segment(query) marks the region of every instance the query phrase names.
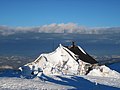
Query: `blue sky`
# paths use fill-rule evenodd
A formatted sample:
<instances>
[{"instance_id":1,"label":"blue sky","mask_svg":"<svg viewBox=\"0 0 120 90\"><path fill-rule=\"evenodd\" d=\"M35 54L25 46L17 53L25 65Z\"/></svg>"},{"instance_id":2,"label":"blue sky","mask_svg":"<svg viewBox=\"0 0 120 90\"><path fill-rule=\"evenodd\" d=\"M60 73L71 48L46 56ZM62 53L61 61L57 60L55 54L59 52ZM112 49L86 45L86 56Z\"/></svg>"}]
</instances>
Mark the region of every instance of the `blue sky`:
<instances>
[{"instance_id":1,"label":"blue sky","mask_svg":"<svg viewBox=\"0 0 120 90\"><path fill-rule=\"evenodd\" d=\"M120 25L120 0L0 0L0 25L17 26L39 26L47 24L56 23L68 23L70 22L75 23L79 25L91 27L119 27Z\"/></svg>"}]
</instances>

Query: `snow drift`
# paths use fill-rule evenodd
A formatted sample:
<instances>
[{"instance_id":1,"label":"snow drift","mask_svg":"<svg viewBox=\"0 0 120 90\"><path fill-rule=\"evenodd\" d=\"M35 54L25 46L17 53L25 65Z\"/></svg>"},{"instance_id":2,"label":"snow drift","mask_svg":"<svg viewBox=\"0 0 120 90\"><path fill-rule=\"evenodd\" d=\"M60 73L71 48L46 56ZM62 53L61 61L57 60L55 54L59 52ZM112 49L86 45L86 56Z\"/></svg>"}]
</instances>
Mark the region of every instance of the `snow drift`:
<instances>
[{"instance_id":1,"label":"snow drift","mask_svg":"<svg viewBox=\"0 0 120 90\"><path fill-rule=\"evenodd\" d=\"M74 53L69 49L65 47L60 44L58 48L54 51L50 53L45 54L41 54L36 60L23 66L19 68L21 71L23 76L39 76L39 78L42 74L49 75L85 75L94 76L109 77L120 78L120 74L117 72L103 65L101 66L96 63L91 63L93 64L84 61L80 58L77 57L79 56ZM83 56L89 56L82 48L78 46L79 50L82 52Z\"/></svg>"},{"instance_id":2,"label":"snow drift","mask_svg":"<svg viewBox=\"0 0 120 90\"><path fill-rule=\"evenodd\" d=\"M88 75L93 76L107 77L119 78L120 80L120 73L116 72L118 71L112 70L106 66L104 65L100 66L97 66L99 67L92 70L88 73Z\"/></svg>"}]
</instances>

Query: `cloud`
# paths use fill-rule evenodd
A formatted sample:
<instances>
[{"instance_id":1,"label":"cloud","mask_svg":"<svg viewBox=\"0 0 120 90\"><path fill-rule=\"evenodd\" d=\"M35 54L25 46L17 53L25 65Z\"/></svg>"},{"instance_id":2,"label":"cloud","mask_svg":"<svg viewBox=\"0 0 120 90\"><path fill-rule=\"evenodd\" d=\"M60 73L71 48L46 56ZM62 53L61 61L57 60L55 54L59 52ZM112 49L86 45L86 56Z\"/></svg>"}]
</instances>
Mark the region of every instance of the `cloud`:
<instances>
[{"instance_id":1,"label":"cloud","mask_svg":"<svg viewBox=\"0 0 120 90\"><path fill-rule=\"evenodd\" d=\"M80 28L81 27L76 24L72 23L68 23L66 24L62 23L60 24L56 24L44 25L39 28L39 32L53 33L71 33L75 32L79 30L80 31L82 31L82 29L86 29L82 27Z\"/></svg>"},{"instance_id":2,"label":"cloud","mask_svg":"<svg viewBox=\"0 0 120 90\"><path fill-rule=\"evenodd\" d=\"M87 34L107 34L116 33L120 33L120 27L115 27L99 28L90 28L78 25L74 23L70 23L64 24L65 23L58 24L55 23L47 25L32 27L11 27L3 25L0 26L0 34L3 35L10 35L18 33L27 33L31 32L38 33L72 33Z\"/></svg>"}]
</instances>

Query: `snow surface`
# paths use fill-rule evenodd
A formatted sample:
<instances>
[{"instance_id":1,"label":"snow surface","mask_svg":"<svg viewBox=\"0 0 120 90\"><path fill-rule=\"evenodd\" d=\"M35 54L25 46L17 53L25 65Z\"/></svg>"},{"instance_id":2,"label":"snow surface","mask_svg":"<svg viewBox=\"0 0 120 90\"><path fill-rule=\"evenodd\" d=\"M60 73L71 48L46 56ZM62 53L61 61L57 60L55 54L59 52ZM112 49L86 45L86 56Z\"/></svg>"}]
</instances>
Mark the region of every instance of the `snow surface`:
<instances>
[{"instance_id":1,"label":"snow surface","mask_svg":"<svg viewBox=\"0 0 120 90\"><path fill-rule=\"evenodd\" d=\"M119 88L120 90L120 77L119 79L117 78L112 77L108 77L94 76L84 76L82 77L94 83L96 83L96 85L99 84L106 85Z\"/></svg>"},{"instance_id":2,"label":"snow surface","mask_svg":"<svg viewBox=\"0 0 120 90\"><path fill-rule=\"evenodd\" d=\"M36 77L32 79L19 78L13 77L4 77L0 78L0 90L119 90L120 88L120 83L118 80L116 83L115 79L103 78L99 77L83 76L67 76L69 75L63 76L61 76L57 75L59 76L54 75L50 76L43 75L44 79L42 79L38 77ZM103 84L105 85L100 85ZM112 81L113 79L114 81ZM89 80L91 81L88 81ZM107 85L109 86L106 86ZM118 88L115 88L116 87Z\"/></svg>"},{"instance_id":3,"label":"snow surface","mask_svg":"<svg viewBox=\"0 0 120 90\"><path fill-rule=\"evenodd\" d=\"M7 90L11 89L14 90L12 89L17 90L58 90L56 89L62 90L66 90L72 88L70 89L74 88L74 87L62 85L48 82L42 81L38 79L28 79L14 78L0 78L0 89L4 89L5 90L6 89Z\"/></svg>"}]
</instances>

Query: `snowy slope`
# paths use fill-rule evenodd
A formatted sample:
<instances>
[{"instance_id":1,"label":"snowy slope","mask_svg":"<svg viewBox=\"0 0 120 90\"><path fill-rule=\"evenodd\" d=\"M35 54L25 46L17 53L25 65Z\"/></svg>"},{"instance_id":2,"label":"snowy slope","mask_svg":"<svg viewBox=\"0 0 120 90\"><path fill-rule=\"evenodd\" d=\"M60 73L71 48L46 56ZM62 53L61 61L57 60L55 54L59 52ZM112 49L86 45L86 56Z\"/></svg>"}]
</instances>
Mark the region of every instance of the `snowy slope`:
<instances>
[{"instance_id":1,"label":"snowy slope","mask_svg":"<svg viewBox=\"0 0 120 90\"><path fill-rule=\"evenodd\" d=\"M85 90L119 90L120 88L120 78L110 77L97 76L83 75L77 75L79 76L75 75L46 75L42 73L40 77L38 76L39 77L35 76L37 77L32 77L28 79L22 76L19 71L13 70L5 70L7 71L0 72L0 90L27 90L25 89L30 90L39 90L43 89L48 90L65 90L69 89L70 90L70 89ZM99 76L99 73L98 74Z\"/></svg>"},{"instance_id":2,"label":"snowy slope","mask_svg":"<svg viewBox=\"0 0 120 90\"><path fill-rule=\"evenodd\" d=\"M48 82L44 82L38 79L38 80L31 79L27 79L15 78L0 78L0 90L2 89L6 90L4 89L8 90L10 89L14 90L12 89L17 90L44 90L42 89L47 90L45 89L49 90L53 89L51 90L55 89L53 90L57 89L64 90L68 89L72 88L70 89L75 88L71 86L67 86L53 83Z\"/></svg>"},{"instance_id":3,"label":"snowy slope","mask_svg":"<svg viewBox=\"0 0 120 90\"><path fill-rule=\"evenodd\" d=\"M94 83L96 83L96 85L99 84L106 85L114 87L120 88L120 78L118 79L119 78L107 77L93 76L83 76L84 78Z\"/></svg>"},{"instance_id":4,"label":"snowy slope","mask_svg":"<svg viewBox=\"0 0 120 90\"><path fill-rule=\"evenodd\" d=\"M44 90L42 89L47 90L69 90L67 89L72 90L70 89L79 90L119 90L120 88L120 84L118 80L115 84L115 78L113 82L112 80L114 79L104 78L97 77L83 76L57 76L53 75L55 76L44 76L44 80L40 80L42 79L35 77L37 78L31 79L27 79L12 77L6 77L0 78L0 90ZM87 80L86 79L88 79L90 80L90 81ZM105 85L100 85L103 84ZM85 80L84 78L85 78L86 78ZM90 82L91 81L93 81L92 82ZM94 83L96 82L98 83ZM95 82L93 83L92 83L93 82ZM107 85L109 86L106 86ZM117 87L119 88L116 88Z\"/></svg>"}]
</instances>

